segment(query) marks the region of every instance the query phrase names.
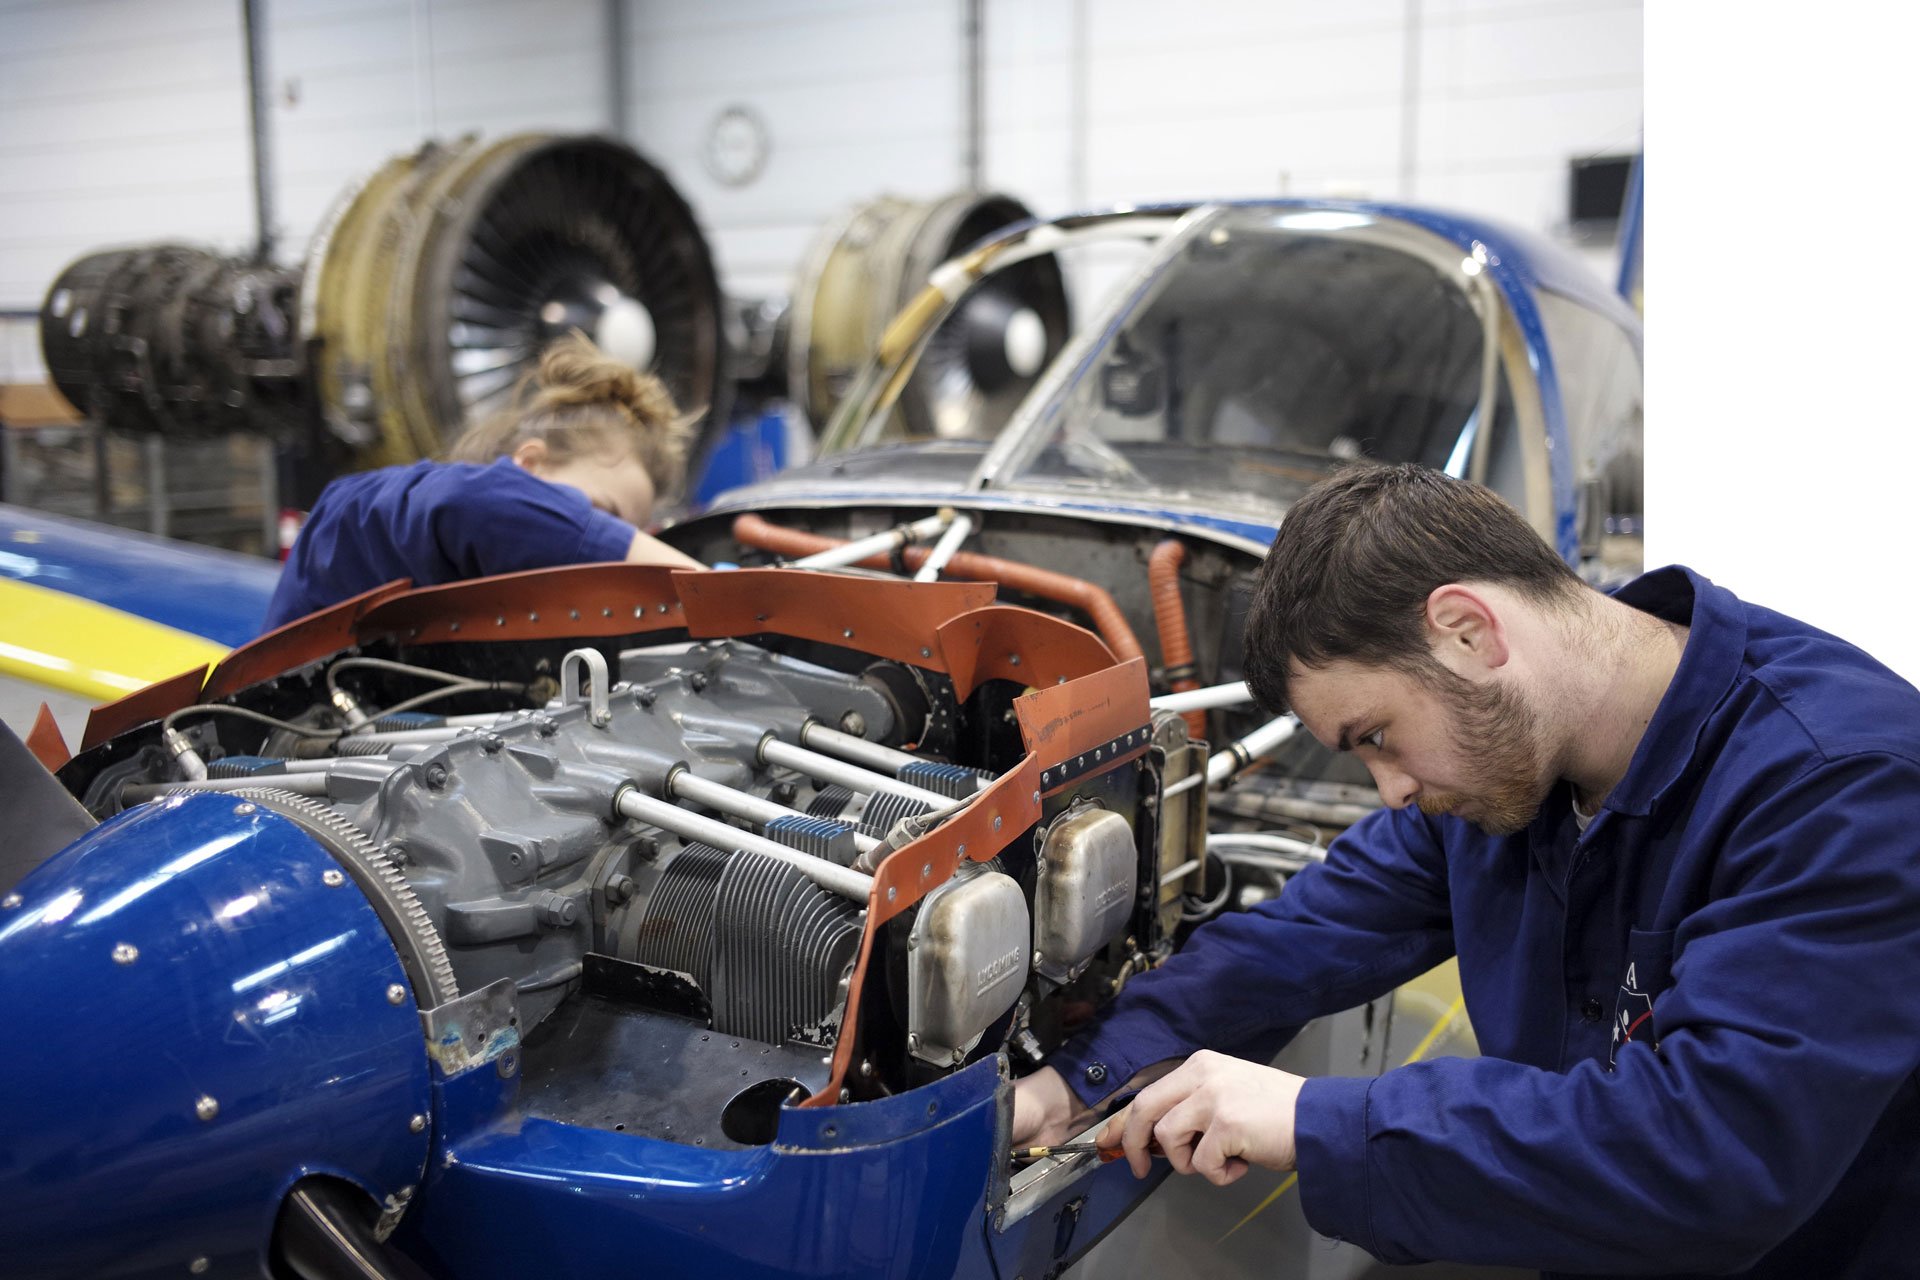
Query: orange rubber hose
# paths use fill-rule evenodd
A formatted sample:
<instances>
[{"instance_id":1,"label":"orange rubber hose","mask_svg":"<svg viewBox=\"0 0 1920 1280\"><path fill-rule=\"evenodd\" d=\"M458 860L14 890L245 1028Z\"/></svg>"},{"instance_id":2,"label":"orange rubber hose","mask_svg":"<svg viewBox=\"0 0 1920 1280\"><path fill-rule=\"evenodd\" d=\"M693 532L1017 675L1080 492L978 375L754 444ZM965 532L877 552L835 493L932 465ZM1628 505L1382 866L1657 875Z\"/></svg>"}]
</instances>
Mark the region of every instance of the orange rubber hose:
<instances>
[{"instance_id":1,"label":"orange rubber hose","mask_svg":"<svg viewBox=\"0 0 1920 1280\"><path fill-rule=\"evenodd\" d=\"M1089 616L1095 629L1120 663L1144 656L1134 632L1110 594L1092 582L1011 560L959 551L945 566L945 572L957 578L998 583L1026 594L1078 608ZM742 544L794 559L846 544L843 540L774 524L755 514L737 516L732 528L734 538ZM918 568L931 552L927 547L909 546L901 551L902 560L910 570ZM862 567L890 569L890 556L878 553L859 562Z\"/></svg>"},{"instance_id":2,"label":"orange rubber hose","mask_svg":"<svg viewBox=\"0 0 1920 1280\"><path fill-rule=\"evenodd\" d=\"M1193 673L1193 656L1186 614L1180 591L1180 570L1186 558L1186 547L1178 539L1168 538L1156 545L1149 558L1148 573L1151 597L1163 664L1171 691L1182 692L1202 687ZM1190 737L1202 740L1207 735L1206 713L1200 709L1183 713Z\"/></svg>"}]
</instances>

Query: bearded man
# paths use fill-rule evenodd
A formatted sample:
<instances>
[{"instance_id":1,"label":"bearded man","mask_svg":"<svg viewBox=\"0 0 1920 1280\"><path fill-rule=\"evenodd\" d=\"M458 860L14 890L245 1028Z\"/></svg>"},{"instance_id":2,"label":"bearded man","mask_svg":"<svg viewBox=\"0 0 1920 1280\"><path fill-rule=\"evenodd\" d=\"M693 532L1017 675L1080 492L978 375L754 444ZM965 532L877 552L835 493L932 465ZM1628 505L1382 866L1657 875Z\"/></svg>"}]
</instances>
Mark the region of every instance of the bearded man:
<instances>
[{"instance_id":1,"label":"bearded man","mask_svg":"<svg viewBox=\"0 0 1920 1280\"><path fill-rule=\"evenodd\" d=\"M1016 1085L1014 1142L1058 1142L1128 1081L1152 1080L1100 1133L1144 1177L1155 1142L1176 1170L1228 1184L1254 1164L1297 1171L1307 1222L1392 1262L1447 1260L1582 1273L1858 1277L1920 1274L1911 1239L1920 1194L1920 693L1855 646L1750 603L1682 567L1650 573L1608 596L1585 585L1512 508L1487 489L1414 466L1348 470L1314 488L1290 511L1265 563L1245 638L1249 682L1260 703L1367 765L1387 807L1354 826L1272 900L1202 926L1179 955L1130 983L1097 1024ZM1453 954L1483 1057L1415 1062L1371 1079L1300 1078L1256 1063L1303 1023L1380 996Z\"/></svg>"}]
</instances>

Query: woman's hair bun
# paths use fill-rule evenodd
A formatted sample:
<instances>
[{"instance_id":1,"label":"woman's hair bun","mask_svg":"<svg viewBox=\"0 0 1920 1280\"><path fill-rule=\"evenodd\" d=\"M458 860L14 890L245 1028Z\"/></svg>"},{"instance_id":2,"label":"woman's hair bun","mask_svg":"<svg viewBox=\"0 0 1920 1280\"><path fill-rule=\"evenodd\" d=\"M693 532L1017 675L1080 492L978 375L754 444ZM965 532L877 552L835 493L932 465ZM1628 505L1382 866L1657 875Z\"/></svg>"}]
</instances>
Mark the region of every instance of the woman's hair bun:
<instances>
[{"instance_id":1,"label":"woman's hair bun","mask_svg":"<svg viewBox=\"0 0 1920 1280\"><path fill-rule=\"evenodd\" d=\"M473 425L448 448L449 461L484 463L512 454L527 440L543 440L549 457L558 462L583 454L607 454L630 451L641 460L662 497L674 493L683 483L695 416L682 416L663 380L607 355L577 330L552 343L542 354L536 370L520 381L511 407Z\"/></svg>"},{"instance_id":2,"label":"woman's hair bun","mask_svg":"<svg viewBox=\"0 0 1920 1280\"><path fill-rule=\"evenodd\" d=\"M552 343L541 356L528 411L534 413L603 404L624 407L643 428L656 429L671 426L680 416L669 391L660 379L607 355L577 330Z\"/></svg>"}]
</instances>

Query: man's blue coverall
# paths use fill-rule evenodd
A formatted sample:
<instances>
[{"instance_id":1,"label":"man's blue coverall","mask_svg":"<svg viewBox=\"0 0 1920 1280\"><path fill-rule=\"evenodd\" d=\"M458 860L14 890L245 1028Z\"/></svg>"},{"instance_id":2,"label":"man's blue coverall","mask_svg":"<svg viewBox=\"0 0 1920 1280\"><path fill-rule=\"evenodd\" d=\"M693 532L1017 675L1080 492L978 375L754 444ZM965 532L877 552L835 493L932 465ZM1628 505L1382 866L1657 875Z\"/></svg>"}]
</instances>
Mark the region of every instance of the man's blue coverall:
<instances>
[{"instance_id":1,"label":"man's blue coverall","mask_svg":"<svg viewBox=\"0 0 1920 1280\"><path fill-rule=\"evenodd\" d=\"M1623 778L1583 835L1561 783L1527 831L1496 839L1458 819L1384 810L1357 824L1273 900L1205 925L1168 964L1133 981L1098 1024L1051 1059L1083 1101L1094 1103L1148 1064L1201 1049L1272 1049L1274 1032L1373 999L1454 954L1482 1058L1421 1061L1371 1079L1321 1078L1306 1082L1296 1109L1299 1183L1308 1223L1391 1261L1446 1259L1584 1273L1856 1277L1920 1276L1920 692L1847 642L1742 600L1688 570L1669 567L1622 587L1617 599L1692 628L1680 665Z\"/></svg>"}]
</instances>

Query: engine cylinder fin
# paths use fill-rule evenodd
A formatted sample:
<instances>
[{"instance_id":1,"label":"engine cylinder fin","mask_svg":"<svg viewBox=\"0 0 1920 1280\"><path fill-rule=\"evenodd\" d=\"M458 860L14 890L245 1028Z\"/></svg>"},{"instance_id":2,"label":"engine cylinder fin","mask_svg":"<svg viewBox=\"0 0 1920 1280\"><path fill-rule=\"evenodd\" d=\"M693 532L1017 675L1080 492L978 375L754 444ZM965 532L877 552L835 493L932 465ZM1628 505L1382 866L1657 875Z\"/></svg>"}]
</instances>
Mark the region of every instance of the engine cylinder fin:
<instances>
[{"instance_id":1,"label":"engine cylinder fin","mask_svg":"<svg viewBox=\"0 0 1920 1280\"><path fill-rule=\"evenodd\" d=\"M919 815L929 811L931 806L924 802L898 793L882 792L872 795L859 821L862 832L883 840L895 824L904 818Z\"/></svg>"},{"instance_id":2,"label":"engine cylinder fin","mask_svg":"<svg viewBox=\"0 0 1920 1280\"><path fill-rule=\"evenodd\" d=\"M261 805L296 823L322 844L352 876L381 917L402 959L418 1004L425 1009L458 998L460 992L449 957L438 931L409 883L385 853L362 830L320 801L267 786L234 790L227 794Z\"/></svg>"},{"instance_id":3,"label":"engine cylinder fin","mask_svg":"<svg viewBox=\"0 0 1920 1280\"><path fill-rule=\"evenodd\" d=\"M767 824L765 832L769 839L844 866L852 863L858 852L851 827L842 822L822 817L796 814L790 817L780 817Z\"/></svg>"},{"instance_id":4,"label":"engine cylinder fin","mask_svg":"<svg viewBox=\"0 0 1920 1280\"><path fill-rule=\"evenodd\" d=\"M715 961L711 988L716 1030L778 1044L800 1028L816 1025L832 1014L842 975L852 960L860 932L858 906L818 887L790 865L746 851L730 857L716 895L713 935Z\"/></svg>"},{"instance_id":5,"label":"engine cylinder fin","mask_svg":"<svg viewBox=\"0 0 1920 1280\"><path fill-rule=\"evenodd\" d=\"M689 844L662 869L660 884L649 903L646 917L639 929L634 957L635 961L688 974L704 990L710 990L709 964L713 934L715 892L729 855L707 844Z\"/></svg>"},{"instance_id":6,"label":"engine cylinder fin","mask_svg":"<svg viewBox=\"0 0 1920 1280\"><path fill-rule=\"evenodd\" d=\"M445 722L445 717L437 714L422 712L401 712L380 717L372 723L372 729L381 732L414 730L442 726Z\"/></svg>"},{"instance_id":7,"label":"engine cylinder fin","mask_svg":"<svg viewBox=\"0 0 1920 1280\"><path fill-rule=\"evenodd\" d=\"M285 761L278 758L248 755L234 755L207 762L208 778L219 779L244 777L285 772Z\"/></svg>"},{"instance_id":8,"label":"engine cylinder fin","mask_svg":"<svg viewBox=\"0 0 1920 1280\"><path fill-rule=\"evenodd\" d=\"M962 799L972 796L978 790L980 780L991 775L962 765L932 761L916 761L901 768L898 776L900 780L955 799Z\"/></svg>"},{"instance_id":9,"label":"engine cylinder fin","mask_svg":"<svg viewBox=\"0 0 1920 1280\"><path fill-rule=\"evenodd\" d=\"M856 807L856 796L851 790L838 784L828 784L818 790L806 810L807 814L837 820L844 820L849 812Z\"/></svg>"}]
</instances>

